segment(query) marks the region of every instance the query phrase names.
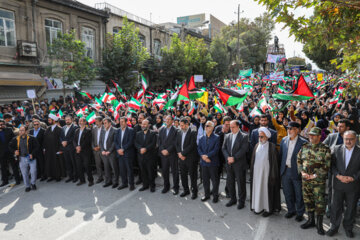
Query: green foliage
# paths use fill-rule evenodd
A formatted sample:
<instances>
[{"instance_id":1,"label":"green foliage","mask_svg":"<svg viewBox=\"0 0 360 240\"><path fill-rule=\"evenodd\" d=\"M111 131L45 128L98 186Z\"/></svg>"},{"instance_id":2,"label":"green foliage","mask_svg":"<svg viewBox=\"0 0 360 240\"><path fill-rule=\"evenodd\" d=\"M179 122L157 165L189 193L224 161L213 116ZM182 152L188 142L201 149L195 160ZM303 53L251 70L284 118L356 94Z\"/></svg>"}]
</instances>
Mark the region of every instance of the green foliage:
<instances>
[{"instance_id":1,"label":"green foliage","mask_svg":"<svg viewBox=\"0 0 360 240\"><path fill-rule=\"evenodd\" d=\"M132 91L138 86L138 74L144 62L149 58L149 54L143 46L139 38L139 29L134 27L134 23L130 23L125 17L124 19L123 26L119 33L115 34L107 34L106 39L106 45L103 54L103 64L100 70L100 77L105 83L109 83L113 80L117 82L121 87L127 91Z\"/></svg>"},{"instance_id":2,"label":"green foliage","mask_svg":"<svg viewBox=\"0 0 360 240\"><path fill-rule=\"evenodd\" d=\"M76 81L80 80L80 86L88 85L91 81L95 79L96 73L94 66L94 61L90 58L86 56L86 52L85 45L82 41L75 39L75 31L71 31L73 32L63 34L59 32L56 39L54 39L52 44L48 44L48 52L50 60L50 64L46 68L46 75L49 77L60 78L64 84L72 85Z\"/></svg>"},{"instance_id":3,"label":"green foliage","mask_svg":"<svg viewBox=\"0 0 360 240\"><path fill-rule=\"evenodd\" d=\"M296 57L290 57L292 58L288 58L287 63L287 65L291 66L289 67L294 66L301 65L305 66L306 64L305 60L304 58Z\"/></svg>"},{"instance_id":4,"label":"green foliage","mask_svg":"<svg viewBox=\"0 0 360 240\"><path fill-rule=\"evenodd\" d=\"M230 60L230 54L224 41L222 41L220 37L216 37L211 43L210 48L210 53L213 60L213 61L217 63L217 65L212 69L211 78L217 81L222 80L227 76L229 70Z\"/></svg>"},{"instance_id":5,"label":"green foliage","mask_svg":"<svg viewBox=\"0 0 360 240\"><path fill-rule=\"evenodd\" d=\"M336 68L336 66L330 63L331 60L336 58L337 54L335 50L331 50L329 49L324 45L312 45L312 41L311 43L310 41L305 43L303 47L303 51L309 59L316 63L318 67L324 70L329 71L334 71Z\"/></svg>"},{"instance_id":6,"label":"green foliage","mask_svg":"<svg viewBox=\"0 0 360 240\"><path fill-rule=\"evenodd\" d=\"M335 59L331 61L339 69L343 71L348 71L350 75L350 91L360 92L360 84L358 76L359 72L360 52L359 39L360 41L360 7L357 0L303 0L299 1L277 0L255 0L266 6L273 17L275 17L277 22L284 23L290 30L290 34L295 36L296 40L306 43L310 38L313 46L317 46L325 45L327 49L335 50L337 54ZM300 15L299 12L304 9L313 10L313 16Z\"/></svg>"}]
</instances>

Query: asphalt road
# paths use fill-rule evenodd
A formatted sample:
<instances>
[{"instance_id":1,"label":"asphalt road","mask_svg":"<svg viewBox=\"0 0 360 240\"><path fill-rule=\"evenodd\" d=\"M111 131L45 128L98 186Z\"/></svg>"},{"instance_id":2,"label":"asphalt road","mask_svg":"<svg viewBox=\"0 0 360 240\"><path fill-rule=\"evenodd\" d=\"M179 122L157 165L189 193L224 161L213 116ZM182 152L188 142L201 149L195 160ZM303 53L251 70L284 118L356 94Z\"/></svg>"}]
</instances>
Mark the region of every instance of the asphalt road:
<instances>
[{"instance_id":1,"label":"asphalt road","mask_svg":"<svg viewBox=\"0 0 360 240\"><path fill-rule=\"evenodd\" d=\"M6 240L29 239L33 240L66 239L127 239L183 239L204 239L208 240L223 239L319 239L330 238L317 235L315 228L307 230L300 229L300 224L293 219L284 219L285 210L266 218L256 215L249 210L249 204L247 200L245 209L237 210L235 206L228 208L224 206L228 200L223 195L217 205L210 201L205 203L199 201L204 192L201 186L198 199L181 198L170 193L161 194L162 184L162 179L157 177L157 188L155 194L149 191L139 192L139 187L134 191L103 188L101 183L90 187L86 185L78 186L72 183L59 182L43 183L37 183L38 190L27 193L24 190L24 185L0 189L0 240ZM341 227L339 233L333 239L346 239L344 231ZM355 238L360 238L360 226L358 222L354 230ZM325 230L329 228L329 220L325 219ZM223 191L225 183L223 179L219 190Z\"/></svg>"}]
</instances>

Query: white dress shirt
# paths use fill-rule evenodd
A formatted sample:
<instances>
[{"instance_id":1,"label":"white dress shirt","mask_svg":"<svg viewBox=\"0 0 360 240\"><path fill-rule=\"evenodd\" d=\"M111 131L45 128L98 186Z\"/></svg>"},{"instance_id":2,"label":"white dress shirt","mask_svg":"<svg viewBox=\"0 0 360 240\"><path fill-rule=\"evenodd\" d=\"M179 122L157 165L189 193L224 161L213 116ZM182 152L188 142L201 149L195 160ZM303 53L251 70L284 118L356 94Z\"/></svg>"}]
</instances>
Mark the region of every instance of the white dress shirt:
<instances>
[{"instance_id":1,"label":"white dress shirt","mask_svg":"<svg viewBox=\"0 0 360 240\"><path fill-rule=\"evenodd\" d=\"M51 126L51 131L54 131L54 128L58 125L55 124Z\"/></svg>"},{"instance_id":2,"label":"white dress shirt","mask_svg":"<svg viewBox=\"0 0 360 240\"><path fill-rule=\"evenodd\" d=\"M79 131L78 144L79 147L80 145L80 141L83 130L83 129L80 128Z\"/></svg>"},{"instance_id":3,"label":"white dress shirt","mask_svg":"<svg viewBox=\"0 0 360 240\"><path fill-rule=\"evenodd\" d=\"M120 145L121 143L121 148L122 150L122 145L124 133L126 131L126 127L123 131L123 129L121 129L121 138Z\"/></svg>"},{"instance_id":4,"label":"white dress shirt","mask_svg":"<svg viewBox=\"0 0 360 240\"><path fill-rule=\"evenodd\" d=\"M188 130L185 132L182 131L182 140L181 149L183 152L183 147L185 138L188 131L189 131L189 127Z\"/></svg>"},{"instance_id":5,"label":"white dress shirt","mask_svg":"<svg viewBox=\"0 0 360 240\"><path fill-rule=\"evenodd\" d=\"M291 141L289 136L289 138L288 153L287 151L286 166L289 168L291 168L291 157L292 157L295 146L298 139L298 136L297 136L292 140Z\"/></svg>"},{"instance_id":6,"label":"white dress shirt","mask_svg":"<svg viewBox=\"0 0 360 240\"><path fill-rule=\"evenodd\" d=\"M106 144L107 140L111 127L107 130L105 130L104 143L104 149L107 150L107 145Z\"/></svg>"},{"instance_id":7,"label":"white dress shirt","mask_svg":"<svg viewBox=\"0 0 360 240\"><path fill-rule=\"evenodd\" d=\"M65 133L65 138L67 134L72 125L72 124L68 126L66 126Z\"/></svg>"},{"instance_id":8,"label":"white dress shirt","mask_svg":"<svg viewBox=\"0 0 360 240\"><path fill-rule=\"evenodd\" d=\"M235 134L232 133L232 137L231 141L232 139L231 146L231 152L233 148L233 144L234 145L236 139L239 132L239 131Z\"/></svg>"},{"instance_id":9,"label":"white dress shirt","mask_svg":"<svg viewBox=\"0 0 360 240\"><path fill-rule=\"evenodd\" d=\"M99 146L100 141L100 137L102 128L100 127L101 128L97 128L97 146Z\"/></svg>"},{"instance_id":10,"label":"white dress shirt","mask_svg":"<svg viewBox=\"0 0 360 240\"><path fill-rule=\"evenodd\" d=\"M354 146L352 149L348 150L349 149L345 147L345 169L347 168L349 163L351 159L352 154L354 149Z\"/></svg>"}]
</instances>

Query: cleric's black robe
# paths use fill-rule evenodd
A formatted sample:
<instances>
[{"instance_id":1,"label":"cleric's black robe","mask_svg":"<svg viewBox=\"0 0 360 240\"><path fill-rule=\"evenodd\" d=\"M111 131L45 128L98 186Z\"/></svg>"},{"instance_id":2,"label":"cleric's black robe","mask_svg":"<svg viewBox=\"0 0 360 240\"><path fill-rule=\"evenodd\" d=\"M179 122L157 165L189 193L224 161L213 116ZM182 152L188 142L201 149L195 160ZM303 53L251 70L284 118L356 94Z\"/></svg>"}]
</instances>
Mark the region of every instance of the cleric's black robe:
<instances>
[{"instance_id":1,"label":"cleric's black robe","mask_svg":"<svg viewBox=\"0 0 360 240\"><path fill-rule=\"evenodd\" d=\"M280 165L279 156L275 144L269 142L269 151L268 155L269 163L269 169L268 190L269 212L275 212L281 210L281 205L280 188L281 184L280 171ZM259 147L259 142L254 148L252 155L250 167L250 208L251 210L252 196L252 189L253 177L255 158L256 149Z\"/></svg>"},{"instance_id":2,"label":"cleric's black robe","mask_svg":"<svg viewBox=\"0 0 360 240\"><path fill-rule=\"evenodd\" d=\"M61 143L60 142L60 137L61 131L62 131L60 127L56 126L52 132L52 129L50 125L46 130L44 134L43 146L45 150L45 175L50 178L59 179L60 179L61 175L61 167L59 157L56 153L59 152Z\"/></svg>"}]
</instances>

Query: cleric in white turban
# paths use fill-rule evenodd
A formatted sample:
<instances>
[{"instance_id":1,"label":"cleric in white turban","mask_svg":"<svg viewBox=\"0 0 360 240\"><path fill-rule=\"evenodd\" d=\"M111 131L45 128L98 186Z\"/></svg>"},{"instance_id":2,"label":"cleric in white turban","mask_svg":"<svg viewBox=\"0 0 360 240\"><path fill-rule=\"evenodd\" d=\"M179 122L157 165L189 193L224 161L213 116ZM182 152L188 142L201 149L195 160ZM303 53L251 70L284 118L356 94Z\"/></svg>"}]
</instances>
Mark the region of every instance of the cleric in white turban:
<instances>
[{"instance_id":1,"label":"cleric in white turban","mask_svg":"<svg viewBox=\"0 0 360 240\"><path fill-rule=\"evenodd\" d=\"M267 217L276 211L280 211L281 208L280 203L280 180L278 154L275 144L268 141L271 137L271 133L266 127L261 127L258 129L259 135L259 140L254 149L252 156L250 168L251 172L250 173L251 180L250 189L251 190L250 195L251 210L257 214L262 213L263 217Z\"/></svg>"}]
</instances>

